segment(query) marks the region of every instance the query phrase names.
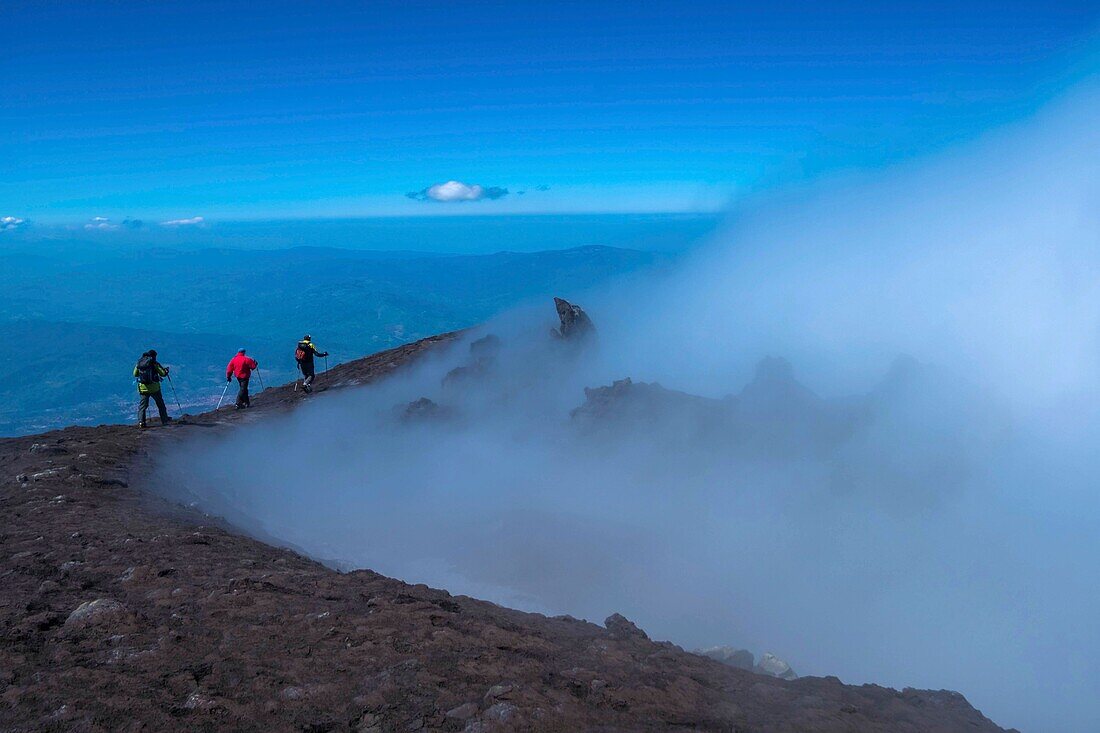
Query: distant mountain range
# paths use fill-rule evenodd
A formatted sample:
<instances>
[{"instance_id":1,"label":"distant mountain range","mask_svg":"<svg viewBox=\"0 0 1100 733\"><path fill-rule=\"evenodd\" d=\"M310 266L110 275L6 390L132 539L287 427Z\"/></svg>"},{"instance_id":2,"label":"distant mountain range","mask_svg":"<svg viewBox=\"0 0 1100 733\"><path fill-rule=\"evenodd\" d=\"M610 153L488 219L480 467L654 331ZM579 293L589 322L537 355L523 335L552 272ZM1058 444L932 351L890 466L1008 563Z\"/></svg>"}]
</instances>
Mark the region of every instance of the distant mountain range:
<instances>
[{"instance_id":1,"label":"distant mountain range","mask_svg":"<svg viewBox=\"0 0 1100 733\"><path fill-rule=\"evenodd\" d=\"M88 247L6 253L10 266L0 273L0 333L14 366L0 388L0 435L24 434L59 426L130 420L133 407L132 365L144 350L157 347L163 361L174 366L174 385L185 408L215 402L224 381L221 369L237 348L244 347L260 361L264 377L272 383L291 379L296 371L292 356L295 340L308 331L320 347L333 353L333 364L433 334L473 325L528 299L578 292L614 277L659 264L670 256L602 246L590 246L556 251L478 255L432 255L319 248L250 251L218 249L184 251L154 248L109 251Z\"/></svg>"}]
</instances>

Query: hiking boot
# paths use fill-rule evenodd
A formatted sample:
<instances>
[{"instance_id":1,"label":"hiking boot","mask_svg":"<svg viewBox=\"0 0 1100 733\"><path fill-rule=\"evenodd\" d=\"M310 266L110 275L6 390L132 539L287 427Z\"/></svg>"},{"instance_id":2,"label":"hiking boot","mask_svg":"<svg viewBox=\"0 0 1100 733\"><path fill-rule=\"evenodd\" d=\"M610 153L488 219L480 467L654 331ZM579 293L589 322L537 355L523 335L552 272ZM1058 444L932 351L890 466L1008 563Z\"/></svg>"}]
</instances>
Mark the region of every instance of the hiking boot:
<instances>
[{"instance_id":1,"label":"hiking boot","mask_svg":"<svg viewBox=\"0 0 1100 733\"><path fill-rule=\"evenodd\" d=\"M147 424L144 422L140 422L138 425L139 429L145 429L147 428Z\"/></svg>"},{"instance_id":2,"label":"hiking boot","mask_svg":"<svg viewBox=\"0 0 1100 733\"><path fill-rule=\"evenodd\" d=\"M173 418L169 417L168 418L162 419L161 422L162 425L167 425L173 422Z\"/></svg>"}]
</instances>

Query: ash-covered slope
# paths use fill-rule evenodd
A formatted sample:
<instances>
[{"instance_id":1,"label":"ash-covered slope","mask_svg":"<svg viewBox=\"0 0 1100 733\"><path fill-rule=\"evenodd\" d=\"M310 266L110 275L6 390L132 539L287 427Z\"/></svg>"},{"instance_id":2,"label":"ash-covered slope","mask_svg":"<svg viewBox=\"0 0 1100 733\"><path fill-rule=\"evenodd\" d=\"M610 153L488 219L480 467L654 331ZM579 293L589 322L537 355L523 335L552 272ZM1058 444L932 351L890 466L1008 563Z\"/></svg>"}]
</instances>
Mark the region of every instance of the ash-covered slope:
<instances>
[{"instance_id":1,"label":"ash-covered slope","mask_svg":"<svg viewBox=\"0 0 1100 733\"><path fill-rule=\"evenodd\" d=\"M291 407L296 398L291 384L258 394L252 412L206 414L175 427L141 432L129 427L72 428L38 436L0 441L0 629L0 729L7 731L222 730L381 731L603 730L828 731L1001 731L956 693L845 686L834 678L776 679L737 669L649 638L623 617L611 616L603 627L576 619L523 613L363 571L341 574L305 558L240 535L199 513L159 501L141 484L144 459L187 431L232 430L233 423ZM445 335L365 358L319 377L319 390L371 381L450 341Z\"/></svg>"}]
</instances>

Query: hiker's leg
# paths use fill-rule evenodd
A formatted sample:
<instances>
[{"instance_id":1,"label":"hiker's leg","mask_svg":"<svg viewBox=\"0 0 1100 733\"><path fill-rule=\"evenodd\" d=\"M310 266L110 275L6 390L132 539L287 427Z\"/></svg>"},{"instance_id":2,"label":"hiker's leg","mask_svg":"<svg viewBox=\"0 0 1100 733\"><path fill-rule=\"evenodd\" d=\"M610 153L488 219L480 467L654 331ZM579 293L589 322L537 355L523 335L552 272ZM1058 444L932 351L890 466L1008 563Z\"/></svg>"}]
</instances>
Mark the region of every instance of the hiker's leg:
<instances>
[{"instance_id":1,"label":"hiker's leg","mask_svg":"<svg viewBox=\"0 0 1100 733\"><path fill-rule=\"evenodd\" d=\"M149 403L149 394L140 394L139 409L138 413L139 419L139 425L144 426L146 423L146 415Z\"/></svg>"},{"instance_id":2,"label":"hiker's leg","mask_svg":"<svg viewBox=\"0 0 1100 733\"><path fill-rule=\"evenodd\" d=\"M303 369L303 373L304 377L303 382L303 388L307 393L312 391L312 385L315 374L314 369L310 368L311 369Z\"/></svg>"},{"instance_id":3,"label":"hiker's leg","mask_svg":"<svg viewBox=\"0 0 1100 733\"><path fill-rule=\"evenodd\" d=\"M152 394L152 396L156 403L162 424L170 421L170 419L162 393L158 391Z\"/></svg>"},{"instance_id":4,"label":"hiker's leg","mask_svg":"<svg viewBox=\"0 0 1100 733\"><path fill-rule=\"evenodd\" d=\"M250 398L248 390L249 378L238 378L239 388L236 403L237 407L245 407L250 406Z\"/></svg>"}]
</instances>

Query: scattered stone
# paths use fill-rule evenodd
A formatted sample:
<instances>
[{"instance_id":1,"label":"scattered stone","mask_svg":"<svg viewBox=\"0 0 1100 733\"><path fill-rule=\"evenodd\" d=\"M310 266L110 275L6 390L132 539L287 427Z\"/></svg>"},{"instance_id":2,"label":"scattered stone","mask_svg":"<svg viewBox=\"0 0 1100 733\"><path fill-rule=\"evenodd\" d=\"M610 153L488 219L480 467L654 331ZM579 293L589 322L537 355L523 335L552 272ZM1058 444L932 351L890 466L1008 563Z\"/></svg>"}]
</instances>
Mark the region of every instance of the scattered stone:
<instances>
[{"instance_id":1,"label":"scattered stone","mask_svg":"<svg viewBox=\"0 0 1100 733\"><path fill-rule=\"evenodd\" d=\"M55 444L39 443L34 443L29 450L30 453L35 454L57 455L68 453L68 450L63 446Z\"/></svg>"},{"instance_id":2,"label":"scattered stone","mask_svg":"<svg viewBox=\"0 0 1100 733\"><path fill-rule=\"evenodd\" d=\"M109 598L102 598L91 601L84 602L67 617L64 626L69 627L78 627L103 624L119 618L127 613L126 607L116 600Z\"/></svg>"},{"instance_id":3,"label":"scattered stone","mask_svg":"<svg viewBox=\"0 0 1100 733\"><path fill-rule=\"evenodd\" d=\"M468 702L451 709L444 714L448 718L456 720L466 720L477 714L479 707L475 702Z\"/></svg>"},{"instance_id":4,"label":"scattered stone","mask_svg":"<svg viewBox=\"0 0 1100 733\"><path fill-rule=\"evenodd\" d=\"M39 586L37 590L38 595L46 595L60 590L60 584L51 580L44 580Z\"/></svg>"},{"instance_id":5,"label":"scattered stone","mask_svg":"<svg viewBox=\"0 0 1100 733\"><path fill-rule=\"evenodd\" d=\"M505 684L501 683L493 686L486 692L484 699L487 701L500 698L506 698L514 691L514 686L510 684Z\"/></svg>"},{"instance_id":6,"label":"scattered stone","mask_svg":"<svg viewBox=\"0 0 1100 733\"><path fill-rule=\"evenodd\" d=\"M190 710L209 710L216 706L215 701L205 696L198 692L194 692L183 702L183 708Z\"/></svg>"},{"instance_id":7,"label":"scattered stone","mask_svg":"<svg viewBox=\"0 0 1100 733\"><path fill-rule=\"evenodd\" d=\"M284 700L292 701L301 699L305 696L305 692L302 688L294 686L289 686L280 691L280 697Z\"/></svg>"},{"instance_id":8,"label":"scattered stone","mask_svg":"<svg viewBox=\"0 0 1100 733\"><path fill-rule=\"evenodd\" d=\"M515 705L505 702L501 702L493 705L487 710L484 717L490 721L500 723L508 723L514 718L518 709Z\"/></svg>"}]
</instances>

